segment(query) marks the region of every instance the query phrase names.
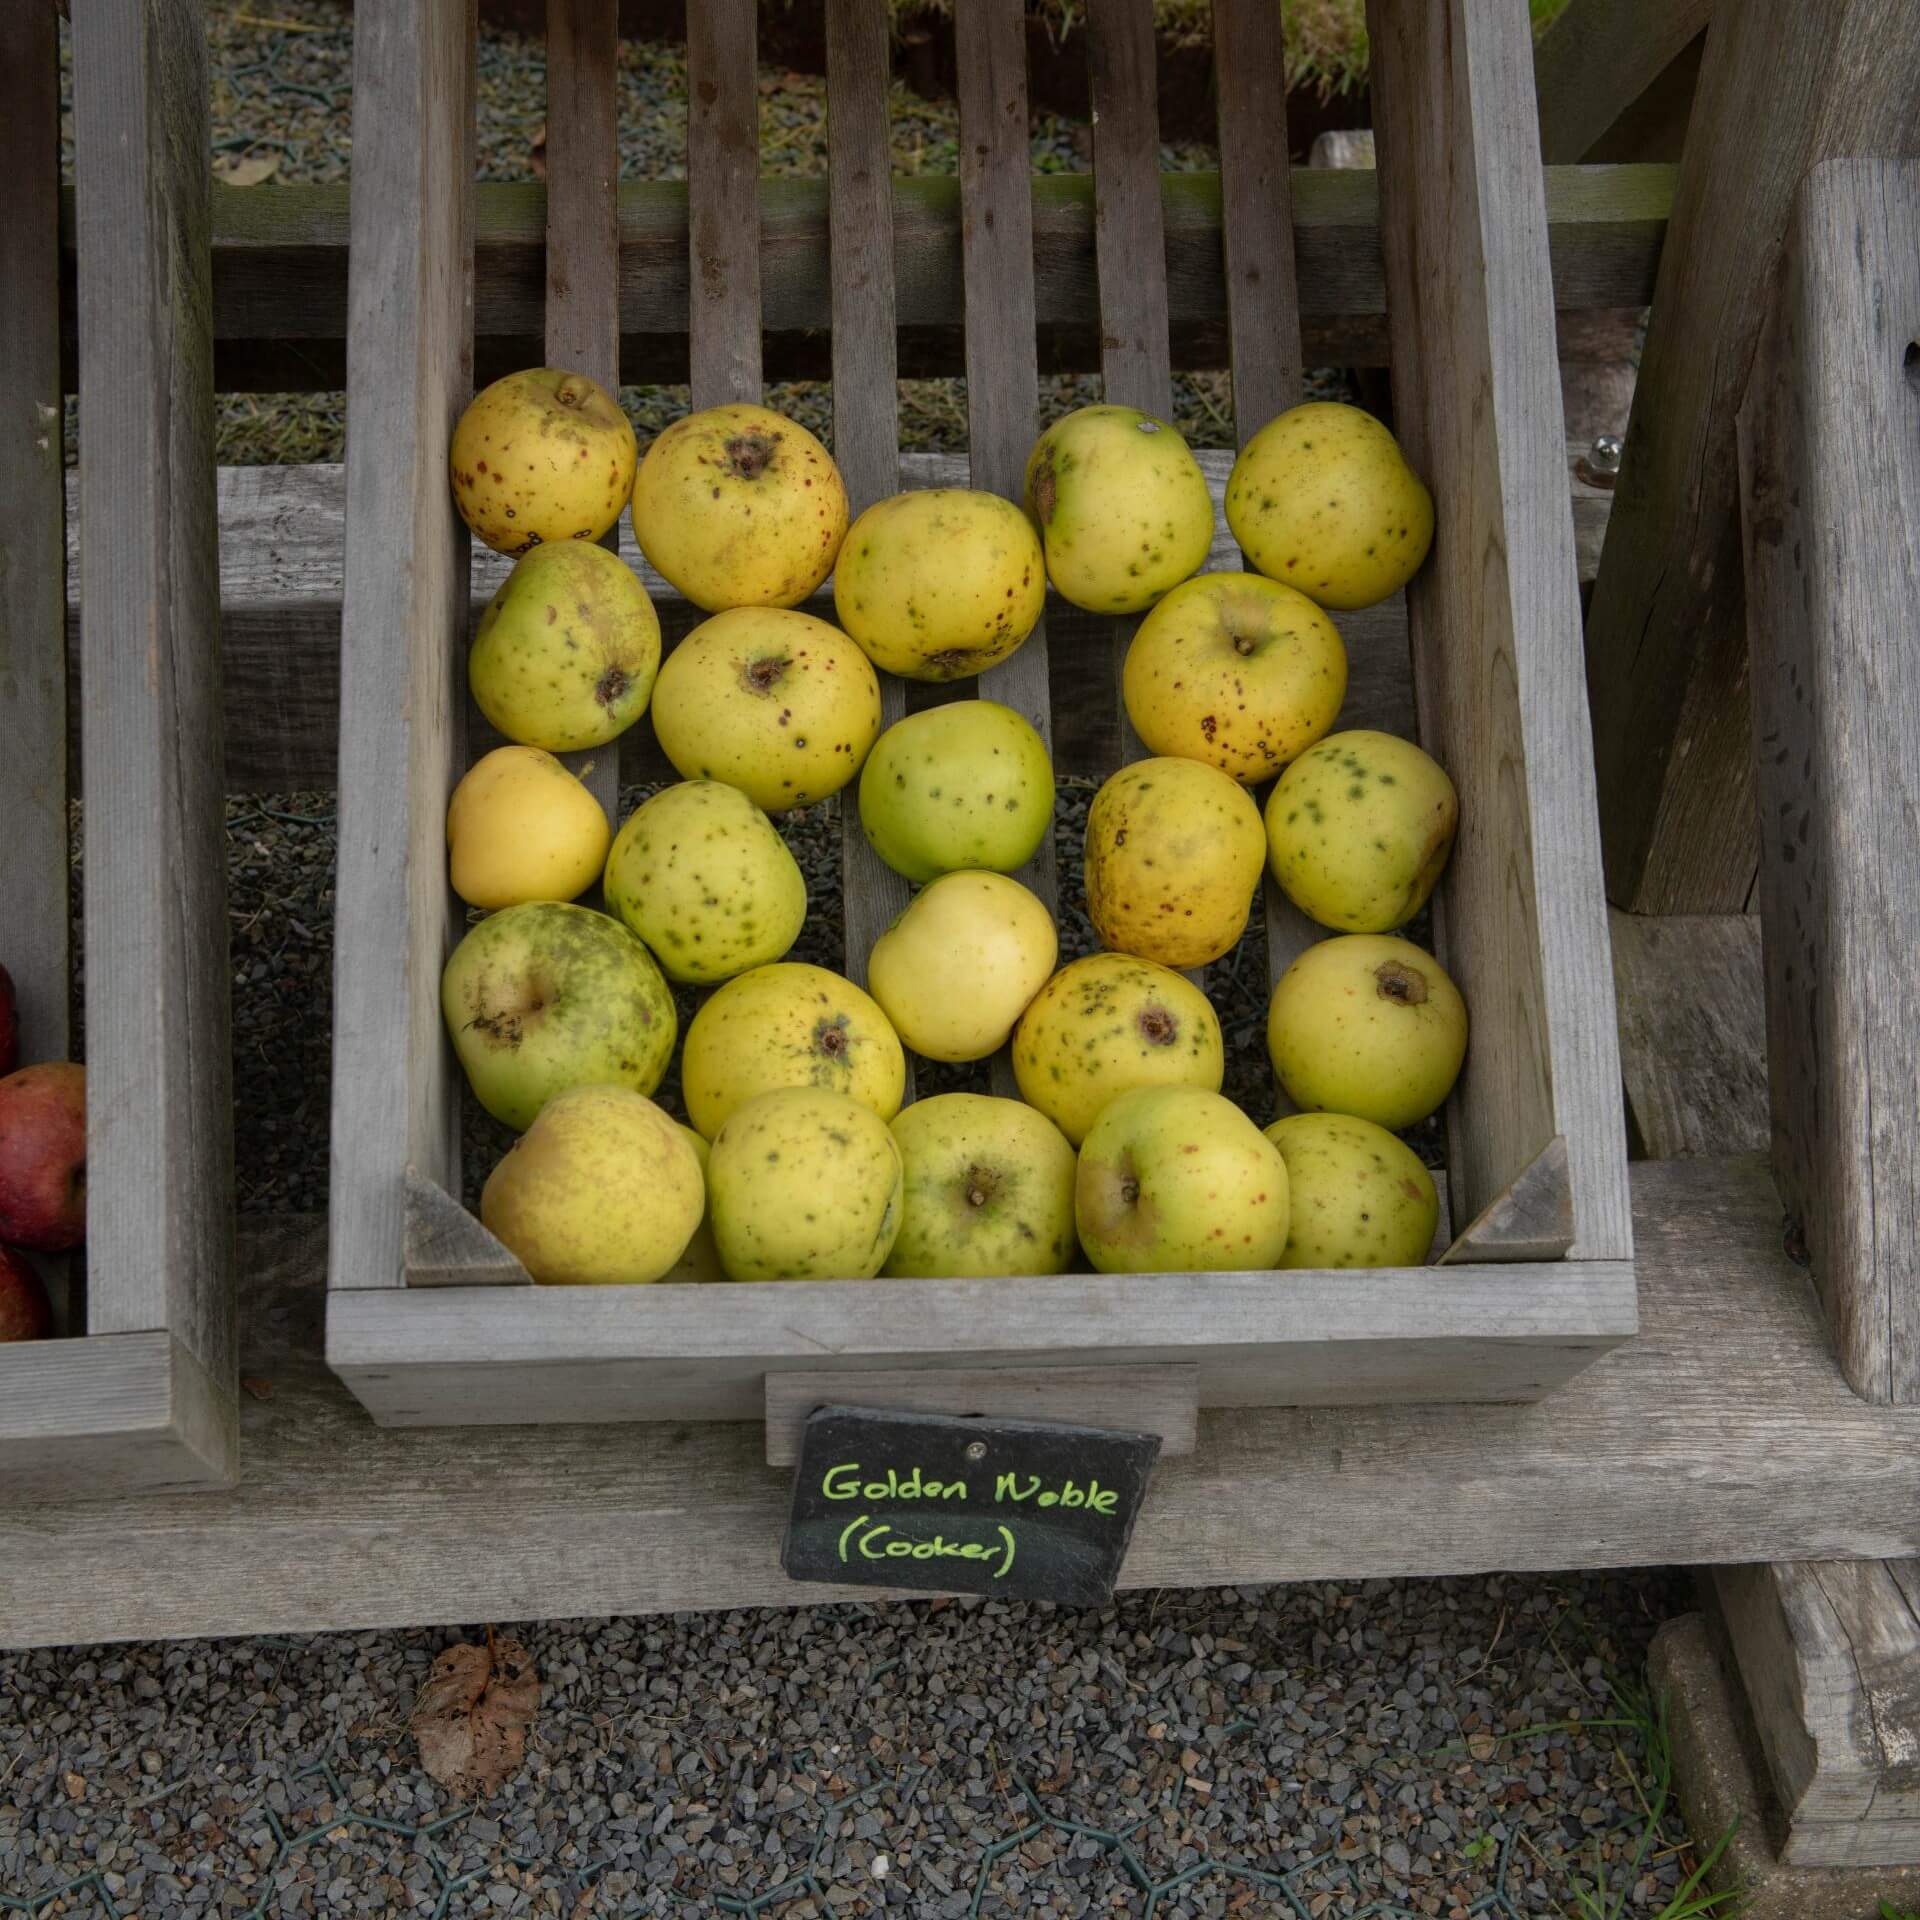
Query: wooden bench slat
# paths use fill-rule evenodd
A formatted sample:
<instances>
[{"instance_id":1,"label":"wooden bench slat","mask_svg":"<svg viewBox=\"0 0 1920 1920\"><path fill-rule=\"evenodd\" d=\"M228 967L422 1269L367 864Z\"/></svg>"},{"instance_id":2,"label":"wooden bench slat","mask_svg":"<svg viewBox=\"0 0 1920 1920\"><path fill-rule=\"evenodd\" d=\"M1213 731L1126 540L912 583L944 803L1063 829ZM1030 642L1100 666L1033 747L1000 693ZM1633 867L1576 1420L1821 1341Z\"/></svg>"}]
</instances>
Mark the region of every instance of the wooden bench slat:
<instances>
[{"instance_id":1,"label":"wooden bench slat","mask_svg":"<svg viewBox=\"0 0 1920 1920\"><path fill-rule=\"evenodd\" d=\"M617 87L619 34L616 0L547 0L547 211L545 364L585 374L616 395L620 372ZM596 796L611 821L618 818L619 751L596 749L562 756ZM600 543L618 551L618 530L612 528Z\"/></svg>"},{"instance_id":2,"label":"wooden bench slat","mask_svg":"<svg viewBox=\"0 0 1920 1920\"><path fill-rule=\"evenodd\" d=\"M755 0L701 0L688 9L688 212L690 259L688 326L692 406L697 409L734 402L759 403L762 391L760 218L758 192L757 22Z\"/></svg>"},{"instance_id":3,"label":"wooden bench slat","mask_svg":"<svg viewBox=\"0 0 1920 1920\"><path fill-rule=\"evenodd\" d=\"M900 490L896 320L888 90L891 76L891 26L885 0L828 0L826 23L830 132L830 261L832 280L832 391L835 458L846 483L853 515ZM845 970L863 986L871 947L909 898L908 883L875 854L860 824L856 780L841 795ZM880 678L882 726L890 726L907 713L906 684L884 672Z\"/></svg>"},{"instance_id":4,"label":"wooden bench slat","mask_svg":"<svg viewBox=\"0 0 1920 1920\"><path fill-rule=\"evenodd\" d=\"M438 993L441 965L460 933L459 907L445 879L444 806L465 761L461 722L472 540L455 507L445 468L451 433L471 393L474 0L424 0L419 7L370 6L355 26L352 287L346 485L352 503L342 607L337 922L343 933L335 996L330 1249L334 1273L357 1289L403 1285L404 1169L457 1188L459 1176L457 1069L443 1035Z\"/></svg>"},{"instance_id":5,"label":"wooden bench slat","mask_svg":"<svg viewBox=\"0 0 1920 1920\"><path fill-rule=\"evenodd\" d=\"M0 113L0 174L9 184L9 208L0 228L0 490L0 516L8 557L0 572L0 699L4 699L6 744L0 755L0 895L6 902L5 962L16 986L23 1060L63 1059L69 1051L69 907L66 624L62 398L59 356L59 82L57 16L50 5L0 8L0 73L7 74L5 111Z\"/></svg>"},{"instance_id":6,"label":"wooden bench slat","mask_svg":"<svg viewBox=\"0 0 1920 1920\"><path fill-rule=\"evenodd\" d=\"M979 0L957 11L955 22L961 123L960 181L969 437L970 486L1020 502L1038 418L1038 378L1025 18L1020 0ZM1044 613L1031 634L1011 657L979 675L979 693L1024 715L1054 754L1049 674L1048 616ZM1051 833L1017 877L1057 913L1057 858ZM991 1064L994 1092L1017 1098L1010 1060L1004 1049Z\"/></svg>"},{"instance_id":7,"label":"wooden bench slat","mask_svg":"<svg viewBox=\"0 0 1920 1920\"><path fill-rule=\"evenodd\" d=\"M81 427L82 594L90 625L81 668L88 758L84 889L87 962L89 1333L169 1333L230 1396L237 1366L232 1268L232 1156L211 322L207 64L204 25L194 0L151 0L142 9L83 8L73 23L80 356L88 400Z\"/></svg>"}]
</instances>

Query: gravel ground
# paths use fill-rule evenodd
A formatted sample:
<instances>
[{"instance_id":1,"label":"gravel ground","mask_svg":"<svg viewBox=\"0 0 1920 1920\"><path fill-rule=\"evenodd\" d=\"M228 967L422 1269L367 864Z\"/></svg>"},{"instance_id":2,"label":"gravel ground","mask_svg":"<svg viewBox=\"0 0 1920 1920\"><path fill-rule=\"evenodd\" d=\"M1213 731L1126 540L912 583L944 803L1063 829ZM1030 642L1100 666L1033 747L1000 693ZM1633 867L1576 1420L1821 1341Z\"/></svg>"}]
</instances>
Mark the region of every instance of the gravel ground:
<instances>
[{"instance_id":1,"label":"gravel ground","mask_svg":"<svg viewBox=\"0 0 1920 1920\"><path fill-rule=\"evenodd\" d=\"M1608 1673L1640 1664L1653 1625L1678 1599L1662 1575L1338 1585L1134 1596L1103 1612L941 1601L540 1625L524 1631L547 1690L523 1774L482 1807L459 1806L417 1770L403 1726L442 1635L389 1633L0 1655L0 1894L27 1905L90 1876L57 1913L666 1915L764 1912L795 1920L889 1912L923 1917L1500 1915L1516 1920L1572 1911L1575 1885L1603 1874L1630 1914L1654 1914L1682 1871L1686 1836L1670 1821L1645 1842L1633 1743L1590 1723L1612 1717Z\"/></svg>"}]
</instances>

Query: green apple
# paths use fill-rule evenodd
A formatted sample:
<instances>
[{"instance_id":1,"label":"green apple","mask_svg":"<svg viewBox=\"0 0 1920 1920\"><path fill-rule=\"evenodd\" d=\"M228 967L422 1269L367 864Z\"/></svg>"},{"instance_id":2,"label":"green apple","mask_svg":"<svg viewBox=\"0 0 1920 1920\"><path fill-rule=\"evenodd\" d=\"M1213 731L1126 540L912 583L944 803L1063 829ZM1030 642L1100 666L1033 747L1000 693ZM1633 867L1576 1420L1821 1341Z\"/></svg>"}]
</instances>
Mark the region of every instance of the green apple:
<instances>
[{"instance_id":1,"label":"green apple","mask_svg":"<svg viewBox=\"0 0 1920 1920\"><path fill-rule=\"evenodd\" d=\"M554 1095L494 1169L482 1193L481 1220L541 1284L644 1284L669 1276L701 1224L705 1197L700 1164L678 1123L650 1100L621 1086L579 1086Z\"/></svg>"},{"instance_id":2,"label":"green apple","mask_svg":"<svg viewBox=\"0 0 1920 1920\"><path fill-rule=\"evenodd\" d=\"M538 901L511 906L482 920L467 933L445 965L442 983L442 1012L458 1057L476 1096L489 1113L516 1129L526 1130L550 1098L569 1087L610 1084L648 1095L659 1085L673 1050L678 1022L670 992L647 948L622 925L603 914L569 903Z\"/></svg>"},{"instance_id":3,"label":"green apple","mask_svg":"<svg viewBox=\"0 0 1920 1920\"><path fill-rule=\"evenodd\" d=\"M868 964L868 988L905 1044L928 1059L957 1063L985 1058L1004 1044L1019 1016L1047 980L1057 957L1057 930L1047 907L1021 883L994 872L960 872L942 876L915 896L874 944Z\"/></svg>"},{"instance_id":4,"label":"green apple","mask_svg":"<svg viewBox=\"0 0 1920 1920\"><path fill-rule=\"evenodd\" d=\"M1100 613L1141 612L1205 564L1213 537L1214 511L1204 476L1181 435L1167 423L1125 406L1093 405L1074 411L1047 429L1031 452L1025 474L1025 507L1040 531L1048 577L1057 591L1076 605Z\"/></svg>"},{"instance_id":5,"label":"green apple","mask_svg":"<svg viewBox=\"0 0 1920 1920\"><path fill-rule=\"evenodd\" d=\"M903 717L879 737L863 769L859 789L860 818L868 840L885 863L917 885L964 868L1012 873L1031 860L1052 824L1055 790L1051 761L1041 736L1017 711L993 701L967 699Z\"/></svg>"},{"instance_id":6,"label":"green apple","mask_svg":"<svg viewBox=\"0 0 1920 1920\"><path fill-rule=\"evenodd\" d=\"M1405 1267L1426 1264L1439 1212L1433 1176L1404 1141L1372 1122L1350 1116L1315 1112L1286 1116L1264 1129L1287 1163L1291 1202L1291 1230L1281 1265L1286 1268Z\"/></svg>"},{"instance_id":7,"label":"green apple","mask_svg":"<svg viewBox=\"0 0 1920 1920\"><path fill-rule=\"evenodd\" d=\"M729 1278L739 1282L872 1277L879 1273L891 1250L901 1218L902 1166L900 1151L885 1121L847 1094L811 1087L785 1087L759 1095L733 1111L712 1142L707 1174L711 1218L722 1264Z\"/></svg>"},{"instance_id":8,"label":"green apple","mask_svg":"<svg viewBox=\"0 0 1920 1920\"><path fill-rule=\"evenodd\" d=\"M1277 982L1270 1004L1267 1033L1270 1057L1281 1086L1298 1108L1355 1115L1390 1129L1404 1129L1431 1115L1446 1100L1463 1064L1468 1034L1467 1009L1456 987L1434 957L1407 941L1393 936L1352 934L1321 941L1305 949Z\"/></svg>"},{"instance_id":9,"label":"green apple","mask_svg":"<svg viewBox=\"0 0 1920 1920\"><path fill-rule=\"evenodd\" d=\"M1163 1272L1267 1270L1277 1267L1287 1242L1290 1216L1288 1175L1282 1154L1239 1109L1218 1093L1183 1087L1144 1087L1121 1094L1107 1104L1081 1148L1076 1187L1076 1217L1081 1243L1099 1272Z\"/></svg>"},{"instance_id":10,"label":"green apple","mask_svg":"<svg viewBox=\"0 0 1920 1920\"><path fill-rule=\"evenodd\" d=\"M717 780L693 780L665 788L641 804L623 823L609 853L603 884L607 903L650 948L671 980L692 983L715 983L781 958L797 939L806 914L806 885L798 865L768 817L742 792Z\"/></svg>"},{"instance_id":11,"label":"green apple","mask_svg":"<svg viewBox=\"0 0 1920 1920\"><path fill-rule=\"evenodd\" d=\"M1068 1271L1076 1249L1074 1218L1075 1152L1060 1131L1038 1111L1016 1100L955 1092L925 1099L907 1108L892 1124L905 1169L903 1219L884 1271L891 1277L959 1277L993 1275L1048 1275Z\"/></svg>"}]
</instances>

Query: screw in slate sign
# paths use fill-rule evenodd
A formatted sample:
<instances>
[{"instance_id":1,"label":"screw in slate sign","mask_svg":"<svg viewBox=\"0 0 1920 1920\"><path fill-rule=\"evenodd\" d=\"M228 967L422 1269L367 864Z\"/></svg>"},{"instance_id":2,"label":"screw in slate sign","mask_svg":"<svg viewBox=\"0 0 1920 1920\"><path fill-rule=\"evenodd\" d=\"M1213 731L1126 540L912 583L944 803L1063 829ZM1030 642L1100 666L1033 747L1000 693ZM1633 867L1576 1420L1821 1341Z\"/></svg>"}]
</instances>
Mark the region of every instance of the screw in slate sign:
<instances>
[{"instance_id":1,"label":"screw in slate sign","mask_svg":"<svg viewBox=\"0 0 1920 1920\"><path fill-rule=\"evenodd\" d=\"M978 1440L969 1443L965 1449L965 1457L971 1462L977 1462L985 1458L987 1450L985 1443Z\"/></svg>"}]
</instances>

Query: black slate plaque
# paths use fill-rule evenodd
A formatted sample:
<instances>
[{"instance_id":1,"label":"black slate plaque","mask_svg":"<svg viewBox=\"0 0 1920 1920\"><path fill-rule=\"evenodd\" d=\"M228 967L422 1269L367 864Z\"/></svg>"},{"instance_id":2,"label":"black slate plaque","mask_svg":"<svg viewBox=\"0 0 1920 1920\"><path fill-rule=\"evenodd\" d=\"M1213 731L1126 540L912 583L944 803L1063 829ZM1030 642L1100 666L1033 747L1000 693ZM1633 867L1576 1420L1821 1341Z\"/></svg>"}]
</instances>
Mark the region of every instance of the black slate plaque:
<instances>
[{"instance_id":1,"label":"black slate plaque","mask_svg":"<svg viewBox=\"0 0 1920 1920\"><path fill-rule=\"evenodd\" d=\"M783 1569L795 1580L1045 1599L1072 1605L1097 1605L1109 1600L1161 1442L1159 1436L1060 1425L827 1406L814 1411L805 1426L782 1556Z\"/></svg>"}]
</instances>

